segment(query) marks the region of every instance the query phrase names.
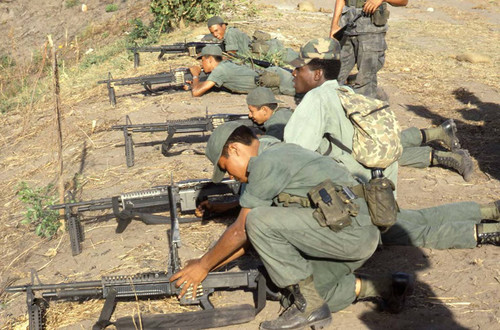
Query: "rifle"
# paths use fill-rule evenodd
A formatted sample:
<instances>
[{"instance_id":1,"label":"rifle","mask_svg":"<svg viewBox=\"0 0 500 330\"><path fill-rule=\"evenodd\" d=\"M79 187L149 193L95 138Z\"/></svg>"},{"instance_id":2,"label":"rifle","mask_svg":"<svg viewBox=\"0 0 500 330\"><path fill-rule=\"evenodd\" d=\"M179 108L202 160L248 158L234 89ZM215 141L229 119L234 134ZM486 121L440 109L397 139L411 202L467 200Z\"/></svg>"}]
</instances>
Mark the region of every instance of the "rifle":
<instances>
[{"instance_id":1,"label":"rifle","mask_svg":"<svg viewBox=\"0 0 500 330\"><path fill-rule=\"evenodd\" d=\"M358 19L363 16L364 16L364 12L360 12L349 22L335 33L333 37L335 39L340 42L341 47L345 44L347 37L346 31L347 32L348 32L353 29L356 25L355 24Z\"/></svg>"},{"instance_id":2,"label":"rifle","mask_svg":"<svg viewBox=\"0 0 500 330\"><path fill-rule=\"evenodd\" d=\"M116 94L114 88L115 85L132 85L139 84L143 86L148 93L154 94L156 92L152 89L152 85L165 84L172 89L179 89L185 85L187 81L192 80L192 75L189 68L179 68L167 72L151 75L145 75L136 77L116 79L113 78L109 71L107 80L101 80L96 83L101 84L106 84L107 86L110 104L114 106L116 105ZM200 80L206 79L207 75L202 72L200 75Z\"/></svg>"},{"instance_id":3,"label":"rifle","mask_svg":"<svg viewBox=\"0 0 500 330\"><path fill-rule=\"evenodd\" d=\"M208 45L216 45L220 47L224 52L224 43L220 42L187 42L182 43L176 43L169 45L150 46L140 47L131 47L127 49L132 51L134 55L134 68L136 68L140 65L140 61L139 52L147 52L151 53L156 52L161 52L158 56L158 60L161 60L165 54L182 54L186 53L190 56L195 57L200 53L202 48Z\"/></svg>"},{"instance_id":4,"label":"rifle","mask_svg":"<svg viewBox=\"0 0 500 330\"><path fill-rule=\"evenodd\" d=\"M82 250L81 243L85 240L83 228L80 219L83 212L102 210L111 210L118 223L115 233L122 233L133 219L138 219L147 224L163 224L168 222L168 217L154 214L158 212L170 211L179 207L182 213L193 213L200 202L206 199L212 201L225 200L229 201L237 198L240 185L236 180L226 179L217 184L207 179L181 181L175 184L154 187L148 190L126 193L114 197L95 200L53 205L48 207L53 210L64 209L64 215L70 238L70 242L73 256L80 254ZM175 205L170 201L171 195L175 197ZM192 221L192 219L180 219L185 222Z\"/></svg>"},{"instance_id":5,"label":"rifle","mask_svg":"<svg viewBox=\"0 0 500 330\"><path fill-rule=\"evenodd\" d=\"M116 300L144 300L175 296L179 294L182 289L176 287L174 282L170 282L170 277L181 269L178 249L181 245L179 226L176 207L177 202L173 186L168 186L167 190L170 204L170 218L171 228L167 232L170 248L167 272L157 271L132 275L123 275L105 276L96 281L75 282L54 284L42 284L36 272L32 269L31 278L31 284L7 287L5 291L10 293L21 292L26 292L30 330L41 330L45 328L45 312L50 300L72 300L83 301L91 298L106 299L99 318L93 327L94 330L103 329L113 324L110 319L116 306ZM198 328L217 327L247 322L252 320L266 305L266 278L256 270L233 272L210 272L195 293L189 292L179 300L181 305L199 305L205 310L178 314L154 315L144 315L130 321L129 317L118 319L115 324L119 328L142 323L141 329L159 328L157 324L163 324L163 328ZM236 289L253 290L255 308L247 304L215 309L209 299L210 295L217 290L233 290ZM41 291L41 299L35 296L36 291ZM35 277L39 283L35 285Z\"/></svg>"},{"instance_id":6,"label":"rifle","mask_svg":"<svg viewBox=\"0 0 500 330\"><path fill-rule=\"evenodd\" d=\"M254 67L254 65L258 66L262 68L268 68L276 65L268 61L253 58L253 57L248 56L244 56L234 53L223 53L229 58L250 62ZM293 70L288 68L281 67L281 68L290 72L294 71Z\"/></svg>"},{"instance_id":7,"label":"rifle","mask_svg":"<svg viewBox=\"0 0 500 330\"><path fill-rule=\"evenodd\" d=\"M166 158L172 154L168 153L172 146L174 134L179 133L200 133L211 132L219 126L227 122L234 121L241 122L241 125L257 128L259 127L246 115L236 114L217 114L209 115L206 113L205 117L195 117L183 120L172 120L160 123L137 124L133 124L127 114L124 125L116 125L111 127L112 130L123 130L126 162L128 167L134 166L134 146L145 146L159 144L159 141L135 143L132 138L132 133L144 133L167 132L167 137L161 143L161 152Z\"/></svg>"}]
</instances>

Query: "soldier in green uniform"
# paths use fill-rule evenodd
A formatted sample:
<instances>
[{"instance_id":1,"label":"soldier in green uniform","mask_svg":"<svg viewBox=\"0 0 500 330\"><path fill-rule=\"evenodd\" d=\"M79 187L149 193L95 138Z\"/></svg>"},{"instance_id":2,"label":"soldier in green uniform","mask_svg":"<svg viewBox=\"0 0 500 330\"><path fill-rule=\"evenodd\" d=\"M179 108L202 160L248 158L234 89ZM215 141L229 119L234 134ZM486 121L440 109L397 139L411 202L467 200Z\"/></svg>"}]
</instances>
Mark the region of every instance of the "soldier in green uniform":
<instances>
[{"instance_id":1,"label":"soldier in green uniform","mask_svg":"<svg viewBox=\"0 0 500 330\"><path fill-rule=\"evenodd\" d=\"M214 87L223 87L234 93L247 93L261 85L271 88L275 94L295 95L295 90L293 86L293 78L290 72L280 67L270 67L260 71L254 70L246 66L236 64L223 59L223 54L221 48L215 45L207 45L202 50L199 59L201 58L201 66L193 66L190 69L194 79L190 82L193 96L201 96ZM200 81L199 78L202 68L205 73L209 74L207 81Z\"/></svg>"},{"instance_id":2,"label":"soldier in green uniform","mask_svg":"<svg viewBox=\"0 0 500 330\"><path fill-rule=\"evenodd\" d=\"M207 21L207 25L210 32L216 39L224 41L225 51L231 53L238 53L239 55L248 56L250 53L250 48L251 40L247 34L238 29L234 27L228 26L220 16L213 16Z\"/></svg>"},{"instance_id":3,"label":"soldier in green uniform","mask_svg":"<svg viewBox=\"0 0 500 330\"><path fill-rule=\"evenodd\" d=\"M276 320L263 322L260 329L286 329L314 326L320 328L327 325L331 320L330 312L339 311L358 299L379 296L385 299L389 311L399 312L411 287L411 281L408 275L399 273L389 277L370 279L353 275L354 271L362 265L375 251L380 235L377 227L372 224L367 205L362 195L349 197L348 191L359 191L359 184L346 168L333 160L293 144L259 140L248 127L232 122L221 126L213 132L207 144L206 155L214 165L213 182L220 182L225 172L247 186L240 199L241 210L235 222L227 228L215 246L199 259L189 261L185 267L170 279L183 288L181 295L198 286L209 272L243 255L250 242L258 253L271 279L277 286L290 292L293 297L291 304ZM475 212L458 213L464 202L416 211L401 211L398 215L398 222L427 223L437 217L451 226L449 232L441 232L437 239L444 239L446 235L466 235L465 239L474 241L484 233L484 227L472 225L470 221L481 219L481 207L475 203ZM349 200L336 205L340 208L346 207L350 224L346 223L334 230L320 221L308 197L310 190L326 180L331 180L338 190L326 192L329 198L338 194ZM500 233L496 232L496 241L500 243ZM460 227L468 230L452 231Z\"/></svg>"},{"instance_id":4,"label":"soldier in green uniform","mask_svg":"<svg viewBox=\"0 0 500 330\"><path fill-rule=\"evenodd\" d=\"M385 51L387 47L385 39L385 35L388 29L387 22L389 15L387 8L387 3L393 6L406 6L409 0L336 0L335 8L331 24L330 37L333 38L334 34L340 29L340 25L344 26L350 23L354 23L354 26L344 33L346 37L345 42L342 47L341 58L342 65L338 80L341 84L345 83L349 75L355 64L357 65L358 71L353 88L355 92L375 98L384 98L385 97L377 94L377 72L383 67L385 60Z\"/></svg>"},{"instance_id":5,"label":"soldier in green uniform","mask_svg":"<svg viewBox=\"0 0 500 330\"><path fill-rule=\"evenodd\" d=\"M300 104L296 108L285 128L284 135L284 142L299 144L307 149L324 154L328 151L330 156L347 167L350 172L366 183L371 179L371 169L364 167L350 154L331 142L324 135L328 133L351 150L354 131L353 125L347 117L337 94L338 85L337 78L341 67L340 58L340 44L334 39L315 39L308 42L301 48L300 57L290 63L297 68L293 72L296 93L306 93ZM424 167L431 165L439 165L454 168L468 181L472 175L473 169L472 160L467 151L461 149L455 134L456 128L451 120L436 128L420 130L414 127L402 132L403 155L400 159L405 166ZM435 152L429 147L418 147L423 143L427 143L436 139L444 142L453 152ZM395 162L384 170L384 175L390 179L396 184L398 163Z\"/></svg>"},{"instance_id":6,"label":"soldier in green uniform","mask_svg":"<svg viewBox=\"0 0 500 330\"><path fill-rule=\"evenodd\" d=\"M253 120L257 125L262 125L265 131L265 136L271 136L281 141L283 140L283 134L284 128L293 112L290 108L279 106L280 100L276 99L271 89L264 87L258 87L250 92L247 96L247 102L249 113L249 118Z\"/></svg>"}]
</instances>

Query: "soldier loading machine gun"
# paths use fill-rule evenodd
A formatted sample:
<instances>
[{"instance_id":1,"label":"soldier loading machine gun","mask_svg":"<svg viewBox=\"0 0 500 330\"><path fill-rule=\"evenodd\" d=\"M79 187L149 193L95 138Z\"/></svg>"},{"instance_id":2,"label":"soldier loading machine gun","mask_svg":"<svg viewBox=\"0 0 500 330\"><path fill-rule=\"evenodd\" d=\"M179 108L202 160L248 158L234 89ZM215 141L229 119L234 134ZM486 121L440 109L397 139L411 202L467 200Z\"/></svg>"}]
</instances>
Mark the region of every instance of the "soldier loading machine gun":
<instances>
[{"instance_id":1,"label":"soldier loading machine gun","mask_svg":"<svg viewBox=\"0 0 500 330\"><path fill-rule=\"evenodd\" d=\"M133 124L128 116L126 116L125 124L112 126L111 129L123 131L125 151L126 163L128 167L134 166L134 146L145 146L159 143L157 142L152 142L134 143L132 137L132 133L140 133L167 132L167 137L161 144L161 151L164 156L168 156L173 143L173 138L176 133L200 133L211 132L220 125L230 121L237 121L244 125L258 129L257 125L245 115L235 114L218 114L208 115L208 113L203 117L195 117L183 120L174 120L161 123L137 124Z\"/></svg>"},{"instance_id":2,"label":"soldier loading machine gun","mask_svg":"<svg viewBox=\"0 0 500 330\"><path fill-rule=\"evenodd\" d=\"M151 53L155 52L159 52L158 59L159 61L166 54L188 54L189 56L196 57L200 53L202 48L208 45L216 45L220 47L224 51L224 43L210 42L186 42L182 43L176 43L169 45L150 46L140 47L131 47L127 49L132 51L134 55L134 68L136 68L140 65L140 61L139 52L147 52Z\"/></svg>"},{"instance_id":3,"label":"soldier loading machine gun","mask_svg":"<svg viewBox=\"0 0 500 330\"><path fill-rule=\"evenodd\" d=\"M10 293L21 292L26 292L29 322L29 330L45 330L45 310L48 306L48 301L57 299L74 300L84 300L92 298L106 299L99 318L93 329L103 329L113 324L119 329L123 328L133 328L138 324L140 329L164 328L202 328L217 327L248 322L254 319L255 315L265 307L266 301L266 278L256 270L232 272L210 272L198 288L190 291L180 299L180 305L200 305L204 310L184 313L143 315L139 317L122 317L112 324L110 320L116 305L116 300L151 299L176 296L181 292L181 287L177 288L174 282L170 282L170 277L181 269L180 259L178 255L178 249L181 245L179 227L176 208L177 202L173 186L169 186L165 189L169 199L171 228L169 234L170 253L167 272L162 271L127 275L106 276L96 281L92 281L52 284L34 284L35 277L40 282L37 274L32 270L31 284L7 287L5 291ZM216 290L226 290L243 289L252 291L254 295L254 301L255 307L247 304L221 308L214 308L208 297ZM35 291L42 291L41 298L36 297Z\"/></svg>"},{"instance_id":4,"label":"soldier loading machine gun","mask_svg":"<svg viewBox=\"0 0 500 330\"><path fill-rule=\"evenodd\" d=\"M83 212L102 210L111 210L118 223L115 233L122 233L133 219L137 218L147 224L164 224L168 222L168 217L152 213L171 211L179 207L182 213L193 213L200 202L206 199L213 201L224 200L228 201L237 199L240 185L237 181L228 179L216 184L207 179L181 181L175 184L155 187L148 190L126 193L114 197L95 200L53 205L48 207L53 210L64 209L64 215L69 233L71 247L73 256L80 254L82 250L81 243L85 240L83 228L80 219ZM174 194L176 204L172 205L170 199Z\"/></svg>"},{"instance_id":5,"label":"soldier loading machine gun","mask_svg":"<svg viewBox=\"0 0 500 330\"><path fill-rule=\"evenodd\" d=\"M188 68L179 68L167 72L150 75L146 75L134 77L117 79L113 79L111 73L108 73L108 80L101 80L96 83L101 84L106 84L108 91L109 100L111 105L116 106L116 94L114 86L123 85L135 85L140 83L148 93L154 94L155 92L152 87L153 85L166 84L168 85L164 86L173 89L181 89L186 83L186 81L192 80L192 74ZM200 75L200 80L205 80L207 76L203 71Z\"/></svg>"}]
</instances>

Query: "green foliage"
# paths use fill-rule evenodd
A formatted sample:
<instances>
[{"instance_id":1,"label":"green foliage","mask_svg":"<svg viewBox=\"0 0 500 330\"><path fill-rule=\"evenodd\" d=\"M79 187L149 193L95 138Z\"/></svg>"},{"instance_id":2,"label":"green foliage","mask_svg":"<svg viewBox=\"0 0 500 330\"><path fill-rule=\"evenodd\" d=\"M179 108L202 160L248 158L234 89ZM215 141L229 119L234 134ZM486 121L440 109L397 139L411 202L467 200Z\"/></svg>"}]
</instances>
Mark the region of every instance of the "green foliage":
<instances>
[{"instance_id":1,"label":"green foliage","mask_svg":"<svg viewBox=\"0 0 500 330\"><path fill-rule=\"evenodd\" d=\"M150 6L151 10L155 17L155 23L162 28L161 32L166 31L169 27L173 28L178 27L184 27L184 24L190 21L197 22L205 21L211 16L219 14L221 4L221 0L210 0L206 1L198 0L152 0Z\"/></svg>"},{"instance_id":2,"label":"green foliage","mask_svg":"<svg viewBox=\"0 0 500 330\"><path fill-rule=\"evenodd\" d=\"M145 26L141 19L136 18L130 21L130 23L133 27L132 31L128 35L126 41L127 47L137 47L150 45L158 42L159 32L160 27L157 27L155 22L152 22L150 26Z\"/></svg>"},{"instance_id":3,"label":"green foliage","mask_svg":"<svg viewBox=\"0 0 500 330\"><path fill-rule=\"evenodd\" d=\"M28 205L25 214L25 219L21 222L25 224L30 224L35 226L35 234L42 237L50 238L55 235L60 225L59 216L58 212L55 210L48 209L48 205L53 205L56 200L56 197L53 185L49 185L45 187L35 188L30 188L26 182L21 182L19 185L17 194L22 202Z\"/></svg>"},{"instance_id":4,"label":"green foliage","mask_svg":"<svg viewBox=\"0 0 500 330\"><path fill-rule=\"evenodd\" d=\"M80 4L80 1L78 0L66 0L65 3L65 7L67 8L71 8L75 6Z\"/></svg>"},{"instance_id":5,"label":"green foliage","mask_svg":"<svg viewBox=\"0 0 500 330\"><path fill-rule=\"evenodd\" d=\"M108 12L114 12L118 10L118 5L114 4L109 4L105 7L105 11Z\"/></svg>"},{"instance_id":6,"label":"green foliage","mask_svg":"<svg viewBox=\"0 0 500 330\"><path fill-rule=\"evenodd\" d=\"M240 19L251 17L255 17L259 15L260 11L259 7L256 5L254 0L223 0L222 4L224 13L226 17L230 16L234 18L242 18Z\"/></svg>"},{"instance_id":7,"label":"green foliage","mask_svg":"<svg viewBox=\"0 0 500 330\"><path fill-rule=\"evenodd\" d=\"M16 64L13 58L7 55L2 54L1 56L0 54L0 69L4 69L15 66Z\"/></svg>"}]
</instances>

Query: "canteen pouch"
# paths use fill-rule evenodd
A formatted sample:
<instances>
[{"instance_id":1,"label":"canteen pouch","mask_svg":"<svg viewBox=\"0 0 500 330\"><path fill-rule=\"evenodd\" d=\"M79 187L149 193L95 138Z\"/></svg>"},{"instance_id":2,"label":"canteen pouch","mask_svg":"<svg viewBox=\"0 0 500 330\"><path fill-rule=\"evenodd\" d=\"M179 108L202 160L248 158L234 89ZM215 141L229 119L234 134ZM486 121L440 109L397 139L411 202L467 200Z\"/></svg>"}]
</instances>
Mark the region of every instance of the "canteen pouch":
<instances>
[{"instance_id":1,"label":"canteen pouch","mask_svg":"<svg viewBox=\"0 0 500 330\"><path fill-rule=\"evenodd\" d=\"M314 218L318 221L319 225L323 227L327 226L333 231L337 232L352 224L351 216L356 216L359 210L359 206L352 203L350 199L341 191L340 192L341 187L335 186L331 180L327 179L318 185L312 188L308 193L309 198L311 202L311 207L314 208L313 214Z\"/></svg>"},{"instance_id":2,"label":"canteen pouch","mask_svg":"<svg viewBox=\"0 0 500 330\"><path fill-rule=\"evenodd\" d=\"M376 26L383 26L387 24L390 15L390 11L387 9L387 5L383 4L375 11L371 17L371 22Z\"/></svg>"},{"instance_id":3,"label":"canteen pouch","mask_svg":"<svg viewBox=\"0 0 500 330\"><path fill-rule=\"evenodd\" d=\"M280 77L278 73L274 72L266 71L262 71L264 72L260 73L258 78L257 85L270 88L275 87L279 87L280 85Z\"/></svg>"},{"instance_id":4,"label":"canteen pouch","mask_svg":"<svg viewBox=\"0 0 500 330\"><path fill-rule=\"evenodd\" d=\"M364 185L365 198L368 208L372 223L377 226L383 231L385 231L391 227L396 222L399 209L393 193L395 189L394 183L386 177L382 177L380 178L372 178L368 183Z\"/></svg>"}]
</instances>

